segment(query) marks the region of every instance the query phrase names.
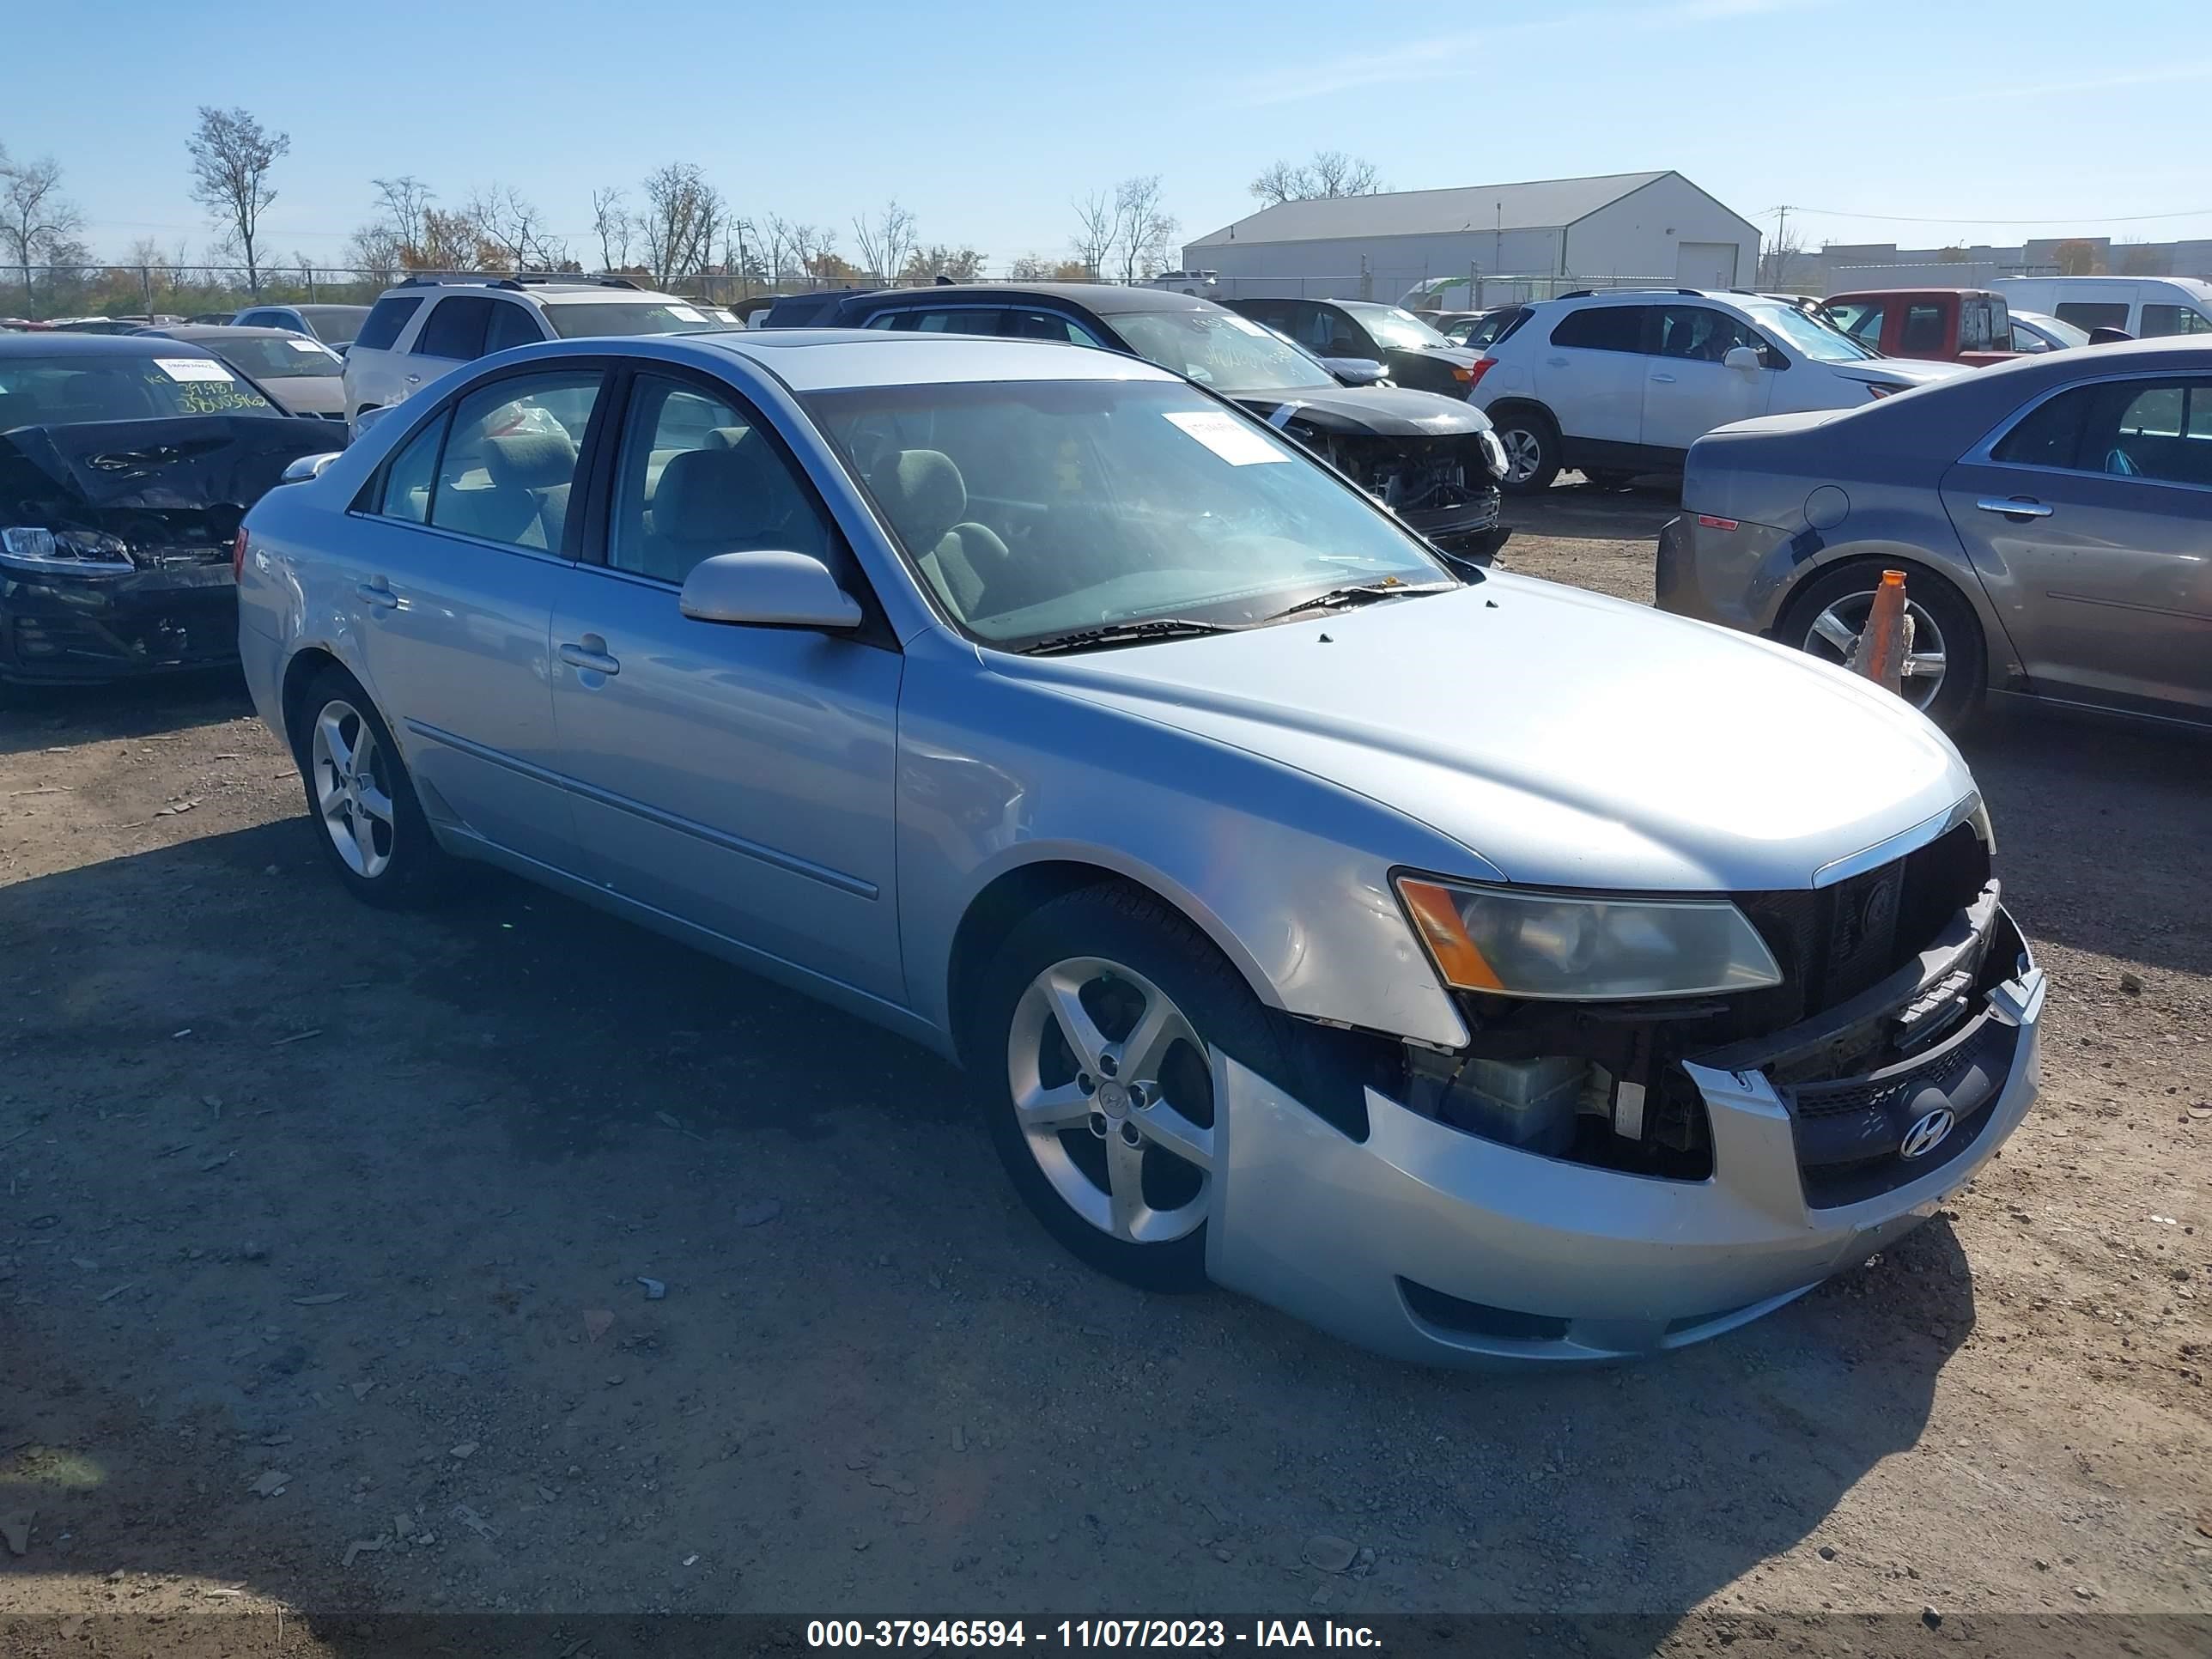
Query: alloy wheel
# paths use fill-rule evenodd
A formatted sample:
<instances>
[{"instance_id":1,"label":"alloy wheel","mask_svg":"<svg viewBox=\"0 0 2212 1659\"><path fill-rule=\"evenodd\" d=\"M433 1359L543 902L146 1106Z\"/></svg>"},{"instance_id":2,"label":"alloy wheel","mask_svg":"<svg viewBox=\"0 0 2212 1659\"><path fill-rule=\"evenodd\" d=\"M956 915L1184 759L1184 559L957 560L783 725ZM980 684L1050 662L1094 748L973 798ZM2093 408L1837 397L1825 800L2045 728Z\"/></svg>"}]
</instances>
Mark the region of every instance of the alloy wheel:
<instances>
[{"instance_id":1,"label":"alloy wheel","mask_svg":"<svg viewBox=\"0 0 2212 1659\"><path fill-rule=\"evenodd\" d=\"M325 703L313 722L311 745L312 784L323 825L341 860L356 874L370 880L380 876L392 864L395 835L394 808L386 756L361 712L347 701L334 699Z\"/></svg>"},{"instance_id":2,"label":"alloy wheel","mask_svg":"<svg viewBox=\"0 0 2212 1659\"><path fill-rule=\"evenodd\" d=\"M1540 471L1543 459L1542 439L1536 432L1525 428L1516 428L1498 431L1498 435L1505 451L1508 465L1504 483L1515 484L1525 483Z\"/></svg>"},{"instance_id":3,"label":"alloy wheel","mask_svg":"<svg viewBox=\"0 0 2212 1659\"><path fill-rule=\"evenodd\" d=\"M1902 696L1916 708L1924 712L1936 699L1948 668L1945 642L1940 626L1924 608L1908 596L1905 612L1912 623L1912 646L1901 667ZM1874 594L1871 589L1843 596L1820 611L1811 623L1800 647L1808 653L1840 665L1849 665L1872 607Z\"/></svg>"},{"instance_id":4,"label":"alloy wheel","mask_svg":"<svg viewBox=\"0 0 2212 1659\"><path fill-rule=\"evenodd\" d=\"M1158 987L1128 968L1102 957L1065 958L1036 975L1016 1004L1008 1037L1008 1076L1015 1115L1030 1153L1060 1199L1084 1220L1116 1240L1139 1244L1163 1243L1190 1235L1207 1219L1212 1187L1214 1115L1210 1055L1189 1021Z\"/></svg>"}]
</instances>

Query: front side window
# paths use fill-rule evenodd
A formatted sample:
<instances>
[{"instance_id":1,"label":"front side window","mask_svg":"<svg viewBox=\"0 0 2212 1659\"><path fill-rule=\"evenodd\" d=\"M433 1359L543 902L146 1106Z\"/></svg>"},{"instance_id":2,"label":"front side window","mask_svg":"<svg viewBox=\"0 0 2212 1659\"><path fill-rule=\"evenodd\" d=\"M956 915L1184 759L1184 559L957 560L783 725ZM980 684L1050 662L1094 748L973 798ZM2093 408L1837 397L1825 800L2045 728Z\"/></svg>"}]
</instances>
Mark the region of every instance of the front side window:
<instances>
[{"instance_id":1,"label":"front side window","mask_svg":"<svg viewBox=\"0 0 2212 1659\"><path fill-rule=\"evenodd\" d=\"M146 357L74 356L0 358L0 431L30 426L58 426L94 422L156 419L197 415L283 416L261 394L225 364L180 343L173 350Z\"/></svg>"},{"instance_id":2,"label":"front side window","mask_svg":"<svg viewBox=\"0 0 2212 1659\"><path fill-rule=\"evenodd\" d=\"M1103 627L1162 619L1232 629L1274 620L1299 602L1348 586L1430 587L1456 583L1408 531L1279 434L1185 386L1149 380L905 385L813 393L809 411L872 495L912 564L952 617L975 637L1014 650Z\"/></svg>"},{"instance_id":3,"label":"front side window","mask_svg":"<svg viewBox=\"0 0 2212 1659\"><path fill-rule=\"evenodd\" d=\"M696 386L653 375L641 375L633 386L617 473L607 555L610 567L679 586L702 560L727 552L770 550L802 552L827 558L832 545L828 520L811 489L752 410Z\"/></svg>"},{"instance_id":4,"label":"front side window","mask_svg":"<svg viewBox=\"0 0 2212 1659\"><path fill-rule=\"evenodd\" d=\"M436 527L517 547L554 553L561 549L580 442L602 387L602 376L593 370L504 377L468 393L457 402L434 476L427 521Z\"/></svg>"},{"instance_id":5,"label":"front side window","mask_svg":"<svg viewBox=\"0 0 2212 1659\"><path fill-rule=\"evenodd\" d=\"M485 355L522 345L539 343L545 337L532 311L521 304L493 301L483 349Z\"/></svg>"},{"instance_id":6,"label":"front side window","mask_svg":"<svg viewBox=\"0 0 2212 1659\"><path fill-rule=\"evenodd\" d=\"M1942 306L1935 303L1917 303L1907 307L1901 341L1901 350L1905 355L1942 350L1945 342L1944 318Z\"/></svg>"},{"instance_id":7,"label":"front side window","mask_svg":"<svg viewBox=\"0 0 2212 1659\"><path fill-rule=\"evenodd\" d=\"M1060 313L1037 310L1015 309L1006 313L1003 332L1012 337L1070 343L1096 347L1102 343L1079 324Z\"/></svg>"},{"instance_id":8,"label":"front side window","mask_svg":"<svg viewBox=\"0 0 2212 1659\"><path fill-rule=\"evenodd\" d=\"M379 299L372 308L354 342L355 349L387 349L393 344L422 301L419 295L395 295Z\"/></svg>"},{"instance_id":9,"label":"front side window","mask_svg":"<svg viewBox=\"0 0 2212 1659\"><path fill-rule=\"evenodd\" d=\"M2145 303L2142 307L2141 337L2148 337L2212 333L2212 321L2191 307L2177 305Z\"/></svg>"},{"instance_id":10,"label":"front side window","mask_svg":"<svg viewBox=\"0 0 2212 1659\"><path fill-rule=\"evenodd\" d=\"M441 299L428 315L412 347L414 354L469 362L483 355L485 337L495 301L472 295L448 295Z\"/></svg>"},{"instance_id":11,"label":"front side window","mask_svg":"<svg viewBox=\"0 0 2212 1659\"><path fill-rule=\"evenodd\" d=\"M1130 349L1139 356L1220 391L1257 392L1336 386L1321 366L1249 317L1209 307L1204 310L1152 310L1126 313L1108 319Z\"/></svg>"},{"instance_id":12,"label":"front side window","mask_svg":"<svg viewBox=\"0 0 2212 1659\"><path fill-rule=\"evenodd\" d=\"M1723 363L1729 350L1740 344L1758 348L1763 343L1753 330L1736 318L1707 307L1684 305L1662 307L1657 355L1663 357L1714 363Z\"/></svg>"},{"instance_id":13,"label":"front side window","mask_svg":"<svg viewBox=\"0 0 2212 1659\"><path fill-rule=\"evenodd\" d=\"M1561 347L1634 353L1644 351L1644 320L1650 308L1638 306L1592 306L1571 313L1553 327L1549 343Z\"/></svg>"}]
</instances>

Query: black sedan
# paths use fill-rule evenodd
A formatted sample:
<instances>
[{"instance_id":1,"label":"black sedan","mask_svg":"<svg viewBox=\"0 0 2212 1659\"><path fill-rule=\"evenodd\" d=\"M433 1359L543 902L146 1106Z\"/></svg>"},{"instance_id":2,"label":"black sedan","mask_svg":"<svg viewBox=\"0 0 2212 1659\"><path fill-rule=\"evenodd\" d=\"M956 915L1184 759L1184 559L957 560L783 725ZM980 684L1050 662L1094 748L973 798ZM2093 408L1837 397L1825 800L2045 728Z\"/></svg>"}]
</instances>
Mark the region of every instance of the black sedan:
<instances>
[{"instance_id":1,"label":"black sedan","mask_svg":"<svg viewBox=\"0 0 2212 1659\"><path fill-rule=\"evenodd\" d=\"M1395 306L1358 301L1240 297L1226 302L1231 309L1280 331L1302 345L1325 357L1370 358L1383 363L1390 378L1400 386L1464 398L1475 381L1474 368L1481 352L1458 344L1409 312Z\"/></svg>"},{"instance_id":2,"label":"black sedan","mask_svg":"<svg viewBox=\"0 0 2212 1659\"><path fill-rule=\"evenodd\" d=\"M252 383L202 347L172 338L45 334L0 335L0 687L10 682L97 682L234 661L238 645L232 546L243 514L297 457L343 447L344 429L329 422L289 418Z\"/></svg>"},{"instance_id":3,"label":"black sedan","mask_svg":"<svg viewBox=\"0 0 2212 1659\"><path fill-rule=\"evenodd\" d=\"M1505 461L1486 416L1462 400L1397 386L1345 386L1317 360L1250 319L1204 299L1162 290L1099 284L1000 284L866 291L836 297L801 296L777 304L757 326L848 326L1055 340L1134 355L1175 371L1237 403L1309 447L1394 509L1408 526L1448 551L1486 559L1504 543L1497 483Z\"/></svg>"}]
</instances>

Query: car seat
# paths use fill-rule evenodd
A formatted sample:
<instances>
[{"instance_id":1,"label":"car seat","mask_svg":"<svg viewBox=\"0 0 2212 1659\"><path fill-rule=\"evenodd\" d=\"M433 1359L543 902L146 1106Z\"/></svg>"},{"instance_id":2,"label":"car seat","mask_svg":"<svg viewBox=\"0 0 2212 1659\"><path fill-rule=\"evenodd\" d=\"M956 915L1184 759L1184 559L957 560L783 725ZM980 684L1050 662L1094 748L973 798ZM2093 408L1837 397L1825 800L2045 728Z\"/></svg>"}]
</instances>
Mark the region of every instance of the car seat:
<instances>
[{"instance_id":1,"label":"car seat","mask_svg":"<svg viewBox=\"0 0 2212 1659\"><path fill-rule=\"evenodd\" d=\"M769 445L738 429L735 440L726 436L733 428L715 428L711 447L687 451L667 461L653 495L650 528L641 539L641 574L680 584L700 561L720 554L744 550L787 550L822 554L824 542L819 520L808 508L782 459Z\"/></svg>"},{"instance_id":2,"label":"car seat","mask_svg":"<svg viewBox=\"0 0 2212 1659\"><path fill-rule=\"evenodd\" d=\"M988 526L964 519L968 494L958 468L942 451L906 448L891 453L870 474L869 482L927 580L948 604L963 617L990 614L989 599L994 580L1003 586L1011 556L1005 542Z\"/></svg>"},{"instance_id":3,"label":"car seat","mask_svg":"<svg viewBox=\"0 0 2212 1659\"><path fill-rule=\"evenodd\" d=\"M550 551L560 549L576 459L575 447L564 431L547 433L517 433L483 439L481 453L489 488L468 491L442 484L438 493L440 522L447 527L509 544Z\"/></svg>"}]
</instances>

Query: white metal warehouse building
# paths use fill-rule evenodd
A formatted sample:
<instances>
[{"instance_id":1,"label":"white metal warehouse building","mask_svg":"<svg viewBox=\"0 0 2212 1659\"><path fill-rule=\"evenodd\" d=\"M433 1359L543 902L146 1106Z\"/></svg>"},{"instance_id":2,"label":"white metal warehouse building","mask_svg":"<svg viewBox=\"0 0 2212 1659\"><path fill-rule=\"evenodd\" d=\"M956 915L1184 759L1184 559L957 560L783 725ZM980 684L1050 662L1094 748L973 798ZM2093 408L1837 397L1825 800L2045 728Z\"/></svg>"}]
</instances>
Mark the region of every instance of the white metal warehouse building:
<instances>
[{"instance_id":1,"label":"white metal warehouse building","mask_svg":"<svg viewBox=\"0 0 2212 1659\"><path fill-rule=\"evenodd\" d=\"M1573 286L1638 282L1706 288L1747 286L1755 281L1760 239L1758 228L1678 173L1670 170L1545 181L1407 191L1290 202L1267 208L1185 246L1184 269L1214 270L1223 295L1295 295L1395 301L1424 281L1475 278L1491 300L1507 300Z\"/></svg>"}]
</instances>

